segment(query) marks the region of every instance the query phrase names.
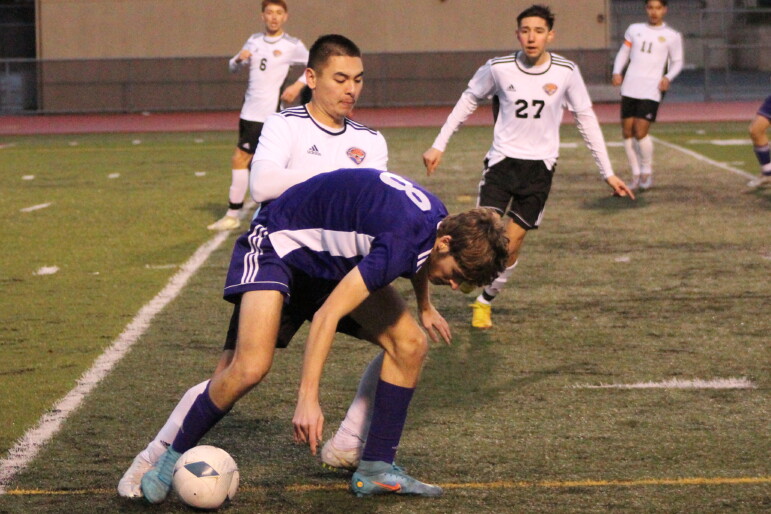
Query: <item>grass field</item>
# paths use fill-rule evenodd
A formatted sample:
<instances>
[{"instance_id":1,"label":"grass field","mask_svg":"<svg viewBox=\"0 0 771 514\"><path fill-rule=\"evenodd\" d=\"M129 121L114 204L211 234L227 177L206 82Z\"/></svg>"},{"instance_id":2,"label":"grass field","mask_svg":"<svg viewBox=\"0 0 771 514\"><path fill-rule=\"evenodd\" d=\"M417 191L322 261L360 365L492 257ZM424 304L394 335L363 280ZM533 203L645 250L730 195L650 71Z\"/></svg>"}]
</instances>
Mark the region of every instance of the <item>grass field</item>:
<instances>
[{"instance_id":1,"label":"grass field","mask_svg":"<svg viewBox=\"0 0 771 514\"><path fill-rule=\"evenodd\" d=\"M562 155L541 229L529 235L513 283L494 304L494 329L480 333L467 326L469 296L437 289L434 301L453 326L454 345L432 347L401 445L398 462L420 477L446 486L446 496L438 500L399 498L357 499L345 490L348 477L323 470L307 450L290 442L303 337L280 353L266 382L244 400L203 441L227 449L239 463L243 486L228 512L687 512L761 512L771 508L769 303L771 189L747 192L746 177L682 152L681 147L754 175L757 166L749 145L713 145L713 140L746 140L745 124L660 124L653 134L673 147L657 144L655 188L633 202L610 197L575 129L564 127ZM204 226L221 215L234 134L208 133L9 138L0 141L0 220L3 224L0 269L0 352L0 449L3 453L61 397L201 244L213 237ZM175 300L154 319L147 332L0 498L0 512L172 512L186 509L175 498L159 507L119 499L114 489L124 469L160 426L182 392L211 373L223 339L230 307L219 298L233 238L221 245ZM465 128L455 136L438 176L425 179L419 159L437 129L384 130L391 152L391 169L417 179L443 198L452 212L472 206L482 157L490 142L491 128ZM328 435L335 429L355 390L358 376L375 349L341 336L326 366L322 392ZM750 389L586 387L744 378ZM619 174L626 178L623 150L612 144L610 154ZM607 126L608 142L618 141L617 126ZM58 273L37 274L56 265Z\"/></svg>"}]
</instances>

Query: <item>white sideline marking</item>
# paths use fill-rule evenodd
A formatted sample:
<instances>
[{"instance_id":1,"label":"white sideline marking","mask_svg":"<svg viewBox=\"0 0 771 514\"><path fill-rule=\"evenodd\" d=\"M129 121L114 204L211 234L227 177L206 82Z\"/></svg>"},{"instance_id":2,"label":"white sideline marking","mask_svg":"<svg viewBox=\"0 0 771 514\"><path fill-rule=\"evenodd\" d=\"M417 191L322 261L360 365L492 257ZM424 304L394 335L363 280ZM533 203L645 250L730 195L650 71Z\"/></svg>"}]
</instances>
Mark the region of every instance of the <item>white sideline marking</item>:
<instances>
[{"instance_id":1,"label":"white sideline marking","mask_svg":"<svg viewBox=\"0 0 771 514\"><path fill-rule=\"evenodd\" d=\"M76 387L56 403L50 411L42 416L37 425L26 432L8 452L8 456L0 461L0 495L4 495L8 484L12 481L16 474L27 467L47 441L57 433L68 416L75 411L89 394L99 383L126 354L147 329L155 316L179 294L188 281L208 258L229 236L230 232L221 232L202 245L169 281L162 291L143 307L104 353L97 358L91 368L78 379Z\"/></svg>"},{"instance_id":2,"label":"white sideline marking","mask_svg":"<svg viewBox=\"0 0 771 514\"><path fill-rule=\"evenodd\" d=\"M49 207L49 206L53 204L50 201L49 203L39 204L24 208L20 209L20 212L26 213L31 212Z\"/></svg>"},{"instance_id":3,"label":"white sideline marking","mask_svg":"<svg viewBox=\"0 0 771 514\"><path fill-rule=\"evenodd\" d=\"M51 275L57 273L60 269L58 266L45 266L40 268L35 272L32 274L38 276Z\"/></svg>"},{"instance_id":4,"label":"white sideline marking","mask_svg":"<svg viewBox=\"0 0 771 514\"><path fill-rule=\"evenodd\" d=\"M34 180L35 176L33 175L23 175L21 178L26 181L33 180Z\"/></svg>"},{"instance_id":5,"label":"white sideline marking","mask_svg":"<svg viewBox=\"0 0 771 514\"><path fill-rule=\"evenodd\" d=\"M729 378L725 379L716 379L706 380L696 379L690 380L676 379L672 379L659 382L646 382L627 384L601 384L597 385L585 384L579 384L570 387L577 389L754 389L758 387L752 382L744 378Z\"/></svg>"},{"instance_id":6,"label":"white sideline marking","mask_svg":"<svg viewBox=\"0 0 771 514\"><path fill-rule=\"evenodd\" d=\"M749 139L723 139L701 140L696 139L694 140L689 140L687 144L708 144L716 146L750 146L753 142Z\"/></svg>"},{"instance_id":7,"label":"white sideline marking","mask_svg":"<svg viewBox=\"0 0 771 514\"><path fill-rule=\"evenodd\" d=\"M703 155L680 146L660 139L652 136L651 137L655 142L674 149L686 154L700 161L731 172L739 175L747 179L754 179L756 176L727 164L715 161Z\"/></svg>"},{"instance_id":8,"label":"white sideline marking","mask_svg":"<svg viewBox=\"0 0 771 514\"><path fill-rule=\"evenodd\" d=\"M120 177L120 173L112 173L108 175L108 179L116 179Z\"/></svg>"}]
</instances>

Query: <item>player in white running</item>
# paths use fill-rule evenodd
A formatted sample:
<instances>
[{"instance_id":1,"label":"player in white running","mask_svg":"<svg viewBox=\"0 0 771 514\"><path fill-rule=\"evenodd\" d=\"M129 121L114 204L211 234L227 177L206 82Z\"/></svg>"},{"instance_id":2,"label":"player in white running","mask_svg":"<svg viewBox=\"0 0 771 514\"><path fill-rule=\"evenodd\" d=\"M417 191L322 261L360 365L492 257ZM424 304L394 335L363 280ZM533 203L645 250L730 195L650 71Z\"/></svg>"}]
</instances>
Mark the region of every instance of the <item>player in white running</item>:
<instances>
[{"instance_id":1,"label":"player in white running","mask_svg":"<svg viewBox=\"0 0 771 514\"><path fill-rule=\"evenodd\" d=\"M559 130L565 106L572 111L580 131L604 179L616 195L634 197L623 181L614 175L600 127L592 107L592 103L577 65L561 56L547 51L547 46L554 38L553 24L554 16L547 6L534 5L519 13L517 35L522 50L508 56L491 59L476 72L430 148L422 156L429 176L436 170L451 136L477 107L480 101L492 96L497 97L499 108L494 127L492 146L487 153L477 201L478 206L489 207L509 216L507 231L510 243L508 267L494 282L486 287L472 305L472 326L483 329L491 327L491 302L501 290L516 266L521 245L528 231L538 228L550 189L559 151Z\"/></svg>"},{"instance_id":2,"label":"player in white running","mask_svg":"<svg viewBox=\"0 0 771 514\"><path fill-rule=\"evenodd\" d=\"M246 67L249 71L248 84L239 118L239 139L231 159L232 177L229 192L229 204L227 212L222 218L208 226L209 230L223 231L237 229L240 225L240 217L249 184L249 166L257 146L265 120L279 109L279 102L291 103L297 98L305 83L304 75L281 93L280 89L292 65L306 65L309 51L299 39L290 36L282 30L289 16L285 0L262 0L262 14L265 30L251 36L237 55L229 61L229 70L234 73Z\"/></svg>"},{"instance_id":3,"label":"player in white running","mask_svg":"<svg viewBox=\"0 0 771 514\"><path fill-rule=\"evenodd\" d=\"M683 67L683 50L681 34L663 22L667 12L667 0L645 0L645 6L649 22L632 24L627 28L622 45L614 61L612 80L613 85L621 87L622 102L621 106L622 132L625 150L632 172L631 189L648 189L652 186L653 142L649 134L650 125L656 120L658 108L666 92ZM627 72L621 75L628 62Z\"/></svg>"},{"instance_id":4,"label":"player in white running","mask_svg":"<svg viewBox=\"0 0 771 514\"><path fill-rule=\"evenodd\" d=\"M251 193L259 201L267 201L280 195L284 190L317 174L340 168L366 168L387 169L387 145L381 134L351 120L347 117L355 105L363 85L363 65L358 47L344 36L328 35L319 38L311 48L307 71L308 83L313 92L311 100L308 104L273 114L267 119L252 165ZM210 381L206 380L187 391L154 439L136 457L119 482L118 491L121 496L129 498L141 497L140 482L143 475L152 468L176 435L193 402L205 389ZM372 403L383 357L381 352L368 367L349 410L352 416L365 418L367 425L358 425L352 446L357 448L356 465L364 436L357 437L360 429L367 433ZM421 312L421 321L434 341L437 333L448 342L450 335L448 324L427 300L426 308ZM232 360L235 342L235 327L231 327L216 371L224 369ZM305 320L300 313L283 327L280 344L286 345L294 333ZM326 445L323 460L330 466L341 467L335 448ZM348 450L346 439L341 438L343 450Z\"/></svg>"},{"instance_id":5,"label":"player in white running","mask_svg":"<svg viewBox=\"0 0 771 514\"><path fill-rule=\"evenodd\" d=\"M769 148L769 140L766 132L771 124L771 96L768 96L757 112L749 127L749 132L753 145L754 152L760 165L760 175L748 183L749 187L755 188L767 185L771 185L771 152Z\"/></svg>"}]
</instances>

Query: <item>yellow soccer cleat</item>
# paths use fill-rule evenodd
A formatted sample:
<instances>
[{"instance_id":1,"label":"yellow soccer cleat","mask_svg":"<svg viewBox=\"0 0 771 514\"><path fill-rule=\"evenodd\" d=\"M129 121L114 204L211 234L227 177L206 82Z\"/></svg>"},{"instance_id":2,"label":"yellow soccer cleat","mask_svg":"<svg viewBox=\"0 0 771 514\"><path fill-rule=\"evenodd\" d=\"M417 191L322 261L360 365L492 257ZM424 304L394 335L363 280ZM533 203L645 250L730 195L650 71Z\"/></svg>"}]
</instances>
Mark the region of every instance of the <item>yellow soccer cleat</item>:
<instances>
[{"instance_id":1,"label":"yellow soccer cleat","mask_svg":"<svg viewBox=\"0 0 771 514\"><path fill-rule=\"evenodd\" d=\"M227 231L237 229L240 225L240 221L238 218L227 215L212 224L208 225L208 230L217 231Z\"/></svg>"},{"instance_id":2,"label":"yellow soccer cleat","mask_svg":"<svg viewBox=\"0 0 771 514\"><path fill-rule=\"evenodd\" d=\"M488 329L492 327L491 314L491 304L485 304L477 300L469 306L472 308L472 327L482 329Z\"/></svg>"}]
</instances>

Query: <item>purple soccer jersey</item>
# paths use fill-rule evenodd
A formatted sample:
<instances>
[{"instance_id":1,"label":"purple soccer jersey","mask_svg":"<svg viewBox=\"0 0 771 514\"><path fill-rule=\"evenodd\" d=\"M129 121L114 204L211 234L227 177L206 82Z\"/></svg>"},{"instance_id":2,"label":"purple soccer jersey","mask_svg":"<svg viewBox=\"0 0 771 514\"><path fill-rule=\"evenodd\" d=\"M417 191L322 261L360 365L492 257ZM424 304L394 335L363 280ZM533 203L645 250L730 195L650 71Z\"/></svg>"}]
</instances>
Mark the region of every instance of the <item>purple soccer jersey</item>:
<instances>
[{"instance_id":1,"label":"purple soccer jersey","mask_svg":"<svg viewBox=\"0 0 771 514\"><path fill-rule=\"evenodd\" d=\"M278 290L288 293L293 268L315 278L339 281L357 265L368 289L374 291L389 284L398 277L412 278L426 261L434 245L438 224L447 214L446 208L438 198L410 180L390 172L371 169L342 169L316 176L289 189L277 199L264 206L252 223L250 230L239 238L235 246L225 288L225 298L231 300L246 291L260 289Z\"/></svg>"}]
</instances>

